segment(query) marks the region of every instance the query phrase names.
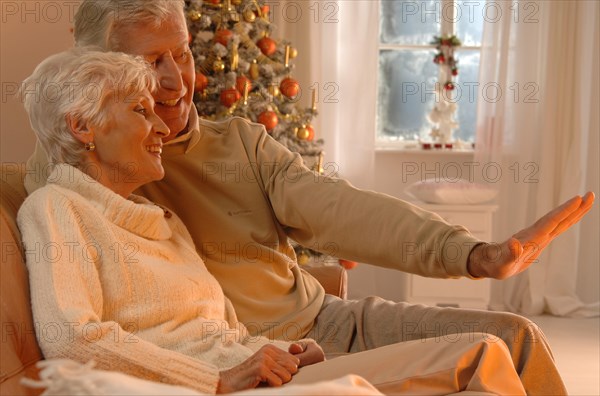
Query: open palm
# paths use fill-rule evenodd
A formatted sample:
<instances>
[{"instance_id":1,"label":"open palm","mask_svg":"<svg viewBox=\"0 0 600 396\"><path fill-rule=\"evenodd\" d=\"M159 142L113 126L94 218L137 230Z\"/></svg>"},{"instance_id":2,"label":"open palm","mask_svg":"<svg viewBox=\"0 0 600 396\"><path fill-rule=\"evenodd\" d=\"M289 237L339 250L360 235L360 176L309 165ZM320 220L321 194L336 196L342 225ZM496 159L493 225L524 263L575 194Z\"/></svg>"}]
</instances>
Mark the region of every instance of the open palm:
<instances>
[{"instance_id":1,"label":"open palm","mask_svg":"<svg viewBox=\"0 0 600 396\"><path fill-rule=\"evenodd\" d=\"M595 197L592 192L588 192L584 197L576 196L559 206L542 217L532 225L518 232L506 241L499 244L481 244L476 246L470 254L468 265L468 272L475 277L486 277L498 279L505 279L521 272L528 268L537 258L550 242L580 220L592 207Z\"/></svg>"}]
</instances>

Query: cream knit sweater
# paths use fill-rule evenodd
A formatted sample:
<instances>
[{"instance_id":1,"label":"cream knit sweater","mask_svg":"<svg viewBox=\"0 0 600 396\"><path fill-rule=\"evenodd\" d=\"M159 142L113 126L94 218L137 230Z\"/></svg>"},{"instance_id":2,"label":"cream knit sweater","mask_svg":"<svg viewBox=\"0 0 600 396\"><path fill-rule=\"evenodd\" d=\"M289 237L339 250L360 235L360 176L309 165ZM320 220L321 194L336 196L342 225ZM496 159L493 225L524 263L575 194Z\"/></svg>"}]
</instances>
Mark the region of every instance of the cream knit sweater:
<instances>
[{"instance_id":1,"label":"cream knit sweater","mask_svg":"<svg viewBox=\"0 0 600 396\"><path fill-rule=\"evenodd\" d=\"M266 338L249 336L245 327L238 322L232 307L215 278L209 272L195 250L191 237L178 217L141 197L135 196L125 199L73 167L63 164L55 167L48 180L47 186L30 195L18 212L18 224L23 236L30 281L32 308L38 341L46 358L66 357L83 362L93 359L99 368L115 370L147 379L191 387L202 392L214 393L218 382L219 370L239 364L268 342ZM287 350L289 343L276 342L280 348Z\"/></svg>"}]
</instances>

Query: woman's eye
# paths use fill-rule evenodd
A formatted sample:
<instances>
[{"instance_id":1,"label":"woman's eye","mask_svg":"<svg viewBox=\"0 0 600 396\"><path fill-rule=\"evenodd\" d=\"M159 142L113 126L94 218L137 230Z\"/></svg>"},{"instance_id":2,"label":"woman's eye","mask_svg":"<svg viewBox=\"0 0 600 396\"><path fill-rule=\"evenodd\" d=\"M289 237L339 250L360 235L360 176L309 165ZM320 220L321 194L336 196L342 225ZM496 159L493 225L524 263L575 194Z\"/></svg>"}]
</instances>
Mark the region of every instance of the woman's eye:
<instances>
[{"instance_id":1,"label":"woman's eye","mask_svg":"<svg viewBox=\"0 0 600 396\"><path fill-rule=\"evenodd\" d=\"M157 59L146 59L146 61L152 68L156 68L158 61Z\"/></svg>"},{"instance_id":2,"label":"woman's eye","mask_svg":"<svg viewBox=\"0 0 600 396\"><path fill-rule=\"evenodd\" d=\"M134 111L143 115L145 115L147 112L146 108L143 107L143 106L139 106L135 108Z\"/></svg>"}]
</instances>

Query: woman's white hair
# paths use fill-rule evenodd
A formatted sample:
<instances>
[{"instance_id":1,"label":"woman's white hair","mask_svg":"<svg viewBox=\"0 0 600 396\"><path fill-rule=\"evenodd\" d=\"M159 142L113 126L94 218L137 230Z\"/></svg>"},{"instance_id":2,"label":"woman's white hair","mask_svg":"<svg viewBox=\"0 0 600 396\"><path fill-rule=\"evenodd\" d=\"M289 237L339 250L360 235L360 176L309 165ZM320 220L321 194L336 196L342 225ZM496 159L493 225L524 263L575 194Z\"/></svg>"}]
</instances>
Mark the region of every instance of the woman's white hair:
<instances>
[{"instance_id":1,"label":"woman's white hair","mask_svg":"<svg viewBox=\"0 0 600 396\"><path fill-rule=\"evenodd\" d=\"M141 22L158 27L169 16L175 13L183 15L184 5L184 0L83 0L76 13L74 20L74 35L77 46L98 46L105 50L119 50L119 28Z\"/></svg>"},{"instance_id":2,"label":"woman's white hair","mask_svg":"<svg viewBox=\"0 0 600 396\"><path fill-rule=\"evenodd\" d=\"M90 126L103 127L107 121L109 114L105 107L110 100L126 100L148 89L152 92L158 87L157 77L150 65L141 58L117 52L101 52L96 48L76 48L50 56L38 65L31 76L24 81L21 90L24 106L28 114L31 125L48 156L50 163L68 163L79 168L83 163L84 145L72 135L67 117Z\"/></svg>"}]
</instances>

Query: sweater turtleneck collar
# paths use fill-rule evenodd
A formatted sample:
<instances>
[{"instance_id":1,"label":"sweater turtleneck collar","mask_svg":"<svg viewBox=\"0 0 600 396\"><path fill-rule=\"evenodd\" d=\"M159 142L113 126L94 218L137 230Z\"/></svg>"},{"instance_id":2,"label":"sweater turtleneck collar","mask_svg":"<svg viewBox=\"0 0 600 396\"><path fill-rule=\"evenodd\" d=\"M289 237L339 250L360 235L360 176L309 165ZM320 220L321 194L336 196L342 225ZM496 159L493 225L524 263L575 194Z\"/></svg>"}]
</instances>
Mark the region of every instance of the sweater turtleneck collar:
<instances>
[{"instance_id":1,"label":"sweater turtleneck collar","mask_svg":"<svg viewBox=\"0 0 600 396\"><path fill-rule=\"evenodd\" d=\"M172 232L167 221L168 215L166 210L143 197L132 194L126 199L100 183L78 169L68 164L56 164L47 180L49 184L54 184L76 192L114 224L144 238L155 240L165 240L171 238Z\"/></svg>"}]
</instances>

